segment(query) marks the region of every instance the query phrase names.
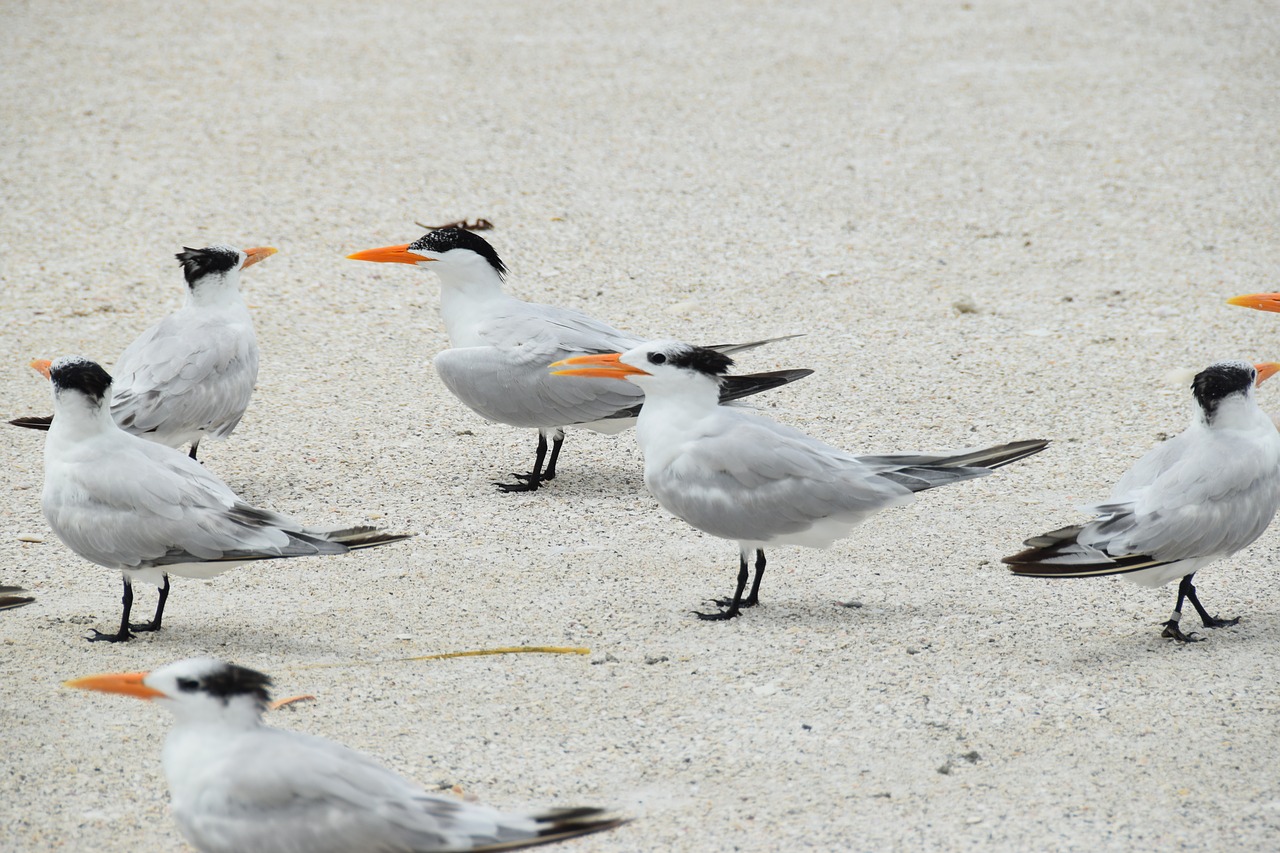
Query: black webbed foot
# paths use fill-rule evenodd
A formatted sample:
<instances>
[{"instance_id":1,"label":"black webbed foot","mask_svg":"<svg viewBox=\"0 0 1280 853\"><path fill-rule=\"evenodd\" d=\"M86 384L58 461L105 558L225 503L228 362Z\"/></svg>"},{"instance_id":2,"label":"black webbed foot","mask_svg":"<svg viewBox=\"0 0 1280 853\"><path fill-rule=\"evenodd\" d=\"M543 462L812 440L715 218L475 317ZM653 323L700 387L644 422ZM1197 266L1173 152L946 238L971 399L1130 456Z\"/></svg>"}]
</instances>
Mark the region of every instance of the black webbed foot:
<instances>
[{"instance_id":1,"label":"black webbed foot","mask_svg":"<svg viewBox=\"0 0 1280 853\"><path fill-rule=\"evenodd\" d=\"M691 611L699 620L706 621L723 621L738 617L740 613L739 609L731 606L727 609L713 613L707 613L699 611Z\"/></svg>"},{"instance_id":2,"label":"black webbed foot","mask_svg":"<svg viewBox=\"0 0 1280 853\"><path fill-rule=\"evenodd\" d=\"M524 492L531 492L537 490L543 480L548 479L535 472L524 474L512 472L512 476L521 482L513 483L505 483L495 482L494 485L498 487L503 493Z\"/></svg>"},{"instance_id":3,"label":"black webbed foot","mask_svg":"<svg viewBox=\"0 0 1280 853\"><path fill-rule=\"evenodd\" d=\"M1216 617L1209 617L1202 619L1204 627L1213 629L1216 628L1233 626L1239 623L1239 617L1227 619Z\"/></svg>"},{"instance_id":4,"label":"black webbed foot","mask_svg":"<svg viewBox=\"0 0 1280 853\"><path fill-rule=\"evenodd\" d=\"M133 634L126 630L112 634L104 634L93 628L92 635L86 638L89 642L107 642L111 643L126 642L134 638Z\"/></svg>"}]
</instances>

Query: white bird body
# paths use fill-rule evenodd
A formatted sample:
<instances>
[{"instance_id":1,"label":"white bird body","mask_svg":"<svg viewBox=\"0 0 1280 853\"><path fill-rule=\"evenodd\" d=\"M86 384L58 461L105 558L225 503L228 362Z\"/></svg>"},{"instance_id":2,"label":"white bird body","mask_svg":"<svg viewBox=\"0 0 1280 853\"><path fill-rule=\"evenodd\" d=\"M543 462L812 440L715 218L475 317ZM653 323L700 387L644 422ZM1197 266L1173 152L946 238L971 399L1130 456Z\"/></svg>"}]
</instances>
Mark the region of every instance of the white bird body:
<instances>
[{"instance_id":1,"label":"white bird body","mask_svg":"<svg viewBox=\"0 0 1280 853\"><path fill-rule=\"evenodd\" d=\"M1182 578L1173 617L1166 625L1165 636L1185 641L1191 639L1177 628L1184 598L1190 599L1208 628L1235 622L1209 617L1200 604L1190 577L1209 564L1242 550L1262 535L1280 507L1280 435L1270 417L1260 409L1254 396L1254 385L1274 373L1280 365L1257 365L1231 361L1216 363L1197 375L1192 385L1197 404L1188 429L1145 454L1119 479L1108 501L1080 508L1098 516L1086 524L1063 528L1026 540L1027 550L1003 560L1018 575L1044 577L1079 577L1118 574L1139 585L1152 588Z\"/></svg>"},{"instance_id":2,"label":"white bird body","mask_svg":"<svg viewBox=\"0 0 1280 853\"><path fill-rule=\"evenodd\" d=\"M173 712L176 721L165 741L162 757L174 817L184 837L202 853L377 853L513 849L613 828L623 822L594 809L565 809L536 814L511 813L426 791L355 750L319 737L269 727L262 722L270 680L263 674L204 657L175 662L152 672L93 676L68 682L68 686L130 695L159 702Z\"/></svg>"},{"instance_id":3,"label":"white bird body","mask_svg":"<svg viewBox=\"0 0 1280 853\"><path fill-rule=\"evenodd\" d=\"M527 474L515 474L521 484L496 484L507 491L531 491L553 478L566 427L578 427L612 435L635 424L635 408L643 401L643 392L635 386L607 381L571 381L548 373L546 365L577 355L628 350L645 341L574 310L519 300L503 291L504 265L488 242L467 231L452 228L433 231L411 244L369 250L349 255L351 259L411 264L431 270L439 275L441 315L452 346L435 357L434 366L444 385L469 408L491 421L540 431L535 468ZM808 372L793 371L791 377L754 386L745 381L734 393L741 397L800 378ZM719 347L725 352L738 351L770 341ZM543 466L548 438L555 443L545 470Z\"/></svg>"},{"instance_id":4,"label":"white bird body","mask_svg":"<svg viewBox=\"0 0 1280 853\"><path fill-rule=\"evenodd\" d=\"M65 357L42 367L52 378L55 412L45 445L45 480L41 504L48 523L60 540L81 557L122 573L125 586L125 613L116 640L128 639L128 616L132 601L132 582L141 580L163 587L154 622L135 630L157 630L168 589L168 575L207 579L251 560L343 553L355 548L384 544L404 538L363 527L334 530L309 529L285 515L247 505L197 461L174 449L139 438L120 429L111 415L111 378L97 364L75 357Z\"/></svg>"},{"instance_id":5,"label":"white bird body","mask_svg":"<svg viewBox=\"0 0 1280 853\"><path fill-rule=\"evenodd\" d=\"M991 469L1040 451L1047 442L1031 441L942 455L910 454L856 456L753 412L721 405L721 389L732 361L722 353L674 341L647 342L624 353L573 357L551 366L567 366L558 373L581 377L626 379L640 387L647 395L637 423L637 438L645 456L645 484L665 509L702 531L739 543L740 571L735 597L721 601L729 610L714 614L697 614L707 620L737 616L740 607L755 606L765 562L764 549L778 544L825 548L877 511L913 501L913 492L989 474ZM756 576L750 596L743 600L748 558L756 553Z\"/></svg>"},{"instance_id":6,"label":"white bird body","mask_svg":"<svg viewBox=\"0 0 1280 853\"><path fill-rule=\"evenodd\" d=\"M219 244L203 249L187 249L178 254L188 286L183 306L144 331L124 351L117 363L111 414L117 424L127 432L172 448L190 444L190 457L196 458L198 444L206 437L221 441L229 436L246 413L259 371L259 350L249 310L239 290L241 270L277 252L271 247L240 250ZM31 428L48 429L50 418L19 418L11 423Z\"/></svg>"},{"instance_id":7,"label":"white bird body","mask_svg":"<svg viewBox=\"0 0 1280 853\"><path fill-rule=\"evenodd\" d=\"M259 351L249 310L236 288L224 287L215 292L216 299L204 299L190 291L185 305L145 331L124 352L115 366L118 385L111 412L117 423L129 432L170 447L199 442L203 437L224 440L240 422L250 402L259 369Z\"/></svg>"}]
</instances>

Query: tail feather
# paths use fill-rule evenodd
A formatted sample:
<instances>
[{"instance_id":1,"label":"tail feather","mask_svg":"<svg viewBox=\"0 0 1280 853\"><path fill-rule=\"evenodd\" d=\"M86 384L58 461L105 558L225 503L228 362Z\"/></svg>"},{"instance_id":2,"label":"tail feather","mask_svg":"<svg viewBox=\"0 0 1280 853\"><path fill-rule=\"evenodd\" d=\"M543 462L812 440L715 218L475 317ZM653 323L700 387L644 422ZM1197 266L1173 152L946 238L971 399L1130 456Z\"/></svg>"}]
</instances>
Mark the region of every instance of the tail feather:
<instances>
[{"instance_id":1,"label":"tail feather","mask_svg":"<svg viewBox=\"0 0 1280 853\"><path fill-rule=\"evenodd\" d=\"M533 817L539 823L537 836L472 848L475 851L506 851L554 843L571 838L613 829L631 821L627 819L609 815L602 809L586 807L549 810Z\"/></svg>"},{"instance_id":2,"label":"tail feather","mask_svg":"<svg viewBox=\"0 0 1280 853\"><path fill-rule=\"evenodd\" d=\"M35 597L15 595L27 591L19 586L0 586L0 611L17 608L33 602Z\"/></svg>"},{"instance_id":3,"label":"tail feather","mask_svg":"<svg viewBox=\"0 0 1280 853\"><path fill-rule=\"evenodd\" d=\"M911 466L880 472L877 476L890 480L904 486L913 492L923 491L961 481L983 477L993 472L991 468L935 468L919 466Z\"/></svg>"},{"instance_id":4,"label":"tail feather","mask_svg":"<svg viewBox=\"0 0 1280 853\"><path fill-rule=\"evenodd\" d=\"M1086 577L1130 573L1168 564L1173 561L1157 559L1149 555L1139 554L1114 557L1078 542L1077 538L1083 529L1084 525L1073 525L1035 536L1025 541L1026 550L1002 559L1015 575L1033 577Z\"/></svg>"},{"instance_id":5,"label":"tail feather","mask_svg":"<svg viewBox=\"0 0 1280 853\"><path fill-rule=\"evenodd\" d=\"M326 531L320 534L324 540L343 545L349 550L355 550L383 545L408 539L416 534L405 534L389 533L372 526L355 526L350 528Z\"/></svg>"},{"instance_id":6,"label":"tail feather","mask_svg":"<svg viewBox=\"0 0 1280 853\"><path fill-rule=\"evenodd\" d=\"M901 484L913 491L921 491L956 482L985 476L995 469L1040 452L1049 444L1044 440L1028 440L946 455L896 454L876 456L859 456L858 460L873 467L886 469L877 472L878 476Z\"/></svg>"},{"instance_id":7,"label":"tail feather","mask_svg":"<svg viewBox=\"0 0 1280 853\"><path fill-rule=\"evenodd\" d=\"M53 419L52 415L48 416L33 416L21 417L10 420L9 424L20 427L45 431L49 429Z\"/></svg>"}]
</instances>

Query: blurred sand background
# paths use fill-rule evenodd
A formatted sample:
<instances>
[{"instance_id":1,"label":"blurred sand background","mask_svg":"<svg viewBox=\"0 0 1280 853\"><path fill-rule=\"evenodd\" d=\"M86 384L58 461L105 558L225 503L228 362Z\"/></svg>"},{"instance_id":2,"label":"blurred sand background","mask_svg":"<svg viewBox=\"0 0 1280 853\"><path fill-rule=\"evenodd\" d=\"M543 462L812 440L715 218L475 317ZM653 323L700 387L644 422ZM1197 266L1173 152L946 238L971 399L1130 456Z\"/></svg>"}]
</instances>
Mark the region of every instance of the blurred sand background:
<instances>
[{"instance_id":1,"label":"blurred sand background","mask_svg":"<svg viewBox=\"0 0 1280 853\"><path fill-rule=\"evenodd\" d=\"M168 715L136 701L63 690L62 679L210 654L273 673L281 695L315 693L318 701L272 715L274 723L338 739L419 780L503 806L610 804L638 818L623 829L565 846L572 850L1267 849L1279 838L1276 533L1196 579L1209 610L1244 619L1189 648L1157 637L1175 596L1113 580L1053 582L1012 578L998 562L1027 536L1075 520L1139 454L1187 423L1189 393L1165 374L1223 358L1280 359L1280 317L1225 306L1228 295L1276 289L1279 12L1264 2L467 3L375 2L70 3L8 2L0 32L0 385L4 418L49 411L48 386L26 366L31 357L82 354L110 366L137 333L180 303L183 284L173 253L218 242L281 249L243 276L264 356L256 399L230 442L202 446L203 461L248 500L318 524L368 522L420 534L408 543L344 558L269 562L205 582L176 579L163 631L114 648L81 639L118 623L119 576L78 559L51 536L40 511L42 435L0 428L0 580L33 589L36 604L0 615L0 845L7 850L182 850L158 757ZM1041 436L1054 442L1041 456L881 515L829 551L772 551L760 608L728 624L698 623L688 612L733 587L736 548L670 519L644 490L634 437L570 433L556 483L533 495L501 495L490 485L530 466L535 434L481 421L445 392L429 362L446 345L434 275L343 260L350 251L416 239L424 222L488 217L515 295L581 309L637 333L711 343L804 331L807 336L742 356L741 370L815 367L815 376L759 399L766 413L860 452L945 449ZM360 663L437 652L523 644L587 646L590 657L516 656L413 663ZM140 585L136 614L149 615L155 592Z\"/></svg>"}]
</instances>

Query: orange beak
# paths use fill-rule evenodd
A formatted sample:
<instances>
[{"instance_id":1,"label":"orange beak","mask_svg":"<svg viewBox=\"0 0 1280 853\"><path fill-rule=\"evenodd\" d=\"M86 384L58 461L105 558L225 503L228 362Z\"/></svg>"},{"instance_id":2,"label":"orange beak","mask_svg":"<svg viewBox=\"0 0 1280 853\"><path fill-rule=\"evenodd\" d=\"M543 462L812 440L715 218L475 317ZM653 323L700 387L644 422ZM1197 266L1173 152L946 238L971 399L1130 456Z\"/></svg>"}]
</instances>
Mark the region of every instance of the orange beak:
<instances>
[{"instance_id":1,"label":"orange beak","mask_svg":"<svg viewBox=\"0 0 1280 853\"><path fill-rule=\"evenodd\" d=\"M577 356L552 363L550 367L559 367L567 365L590 365L552 371L553 375L565 375L587 377L599 377L626 380L629 375L650 375L646 371L620 362L621 353L602 354Z\"/></svg>"},{"instance_id":2,"label":"orange beak","mask_svg":"<svg viewBox=\"0 0 1280 853\"><path fill-rule=\"evenodd\" d=\"M423 262L427 262L435 260L409 251L409 243L366 250L347 255L348 259L376 262L391 263L403 263L413 265Z\"/></svg>"},{"instance_id":3,"label":"orange beak","mask_svg":"<svg viewBox=\"0 0 1280 853\"><path fill-rule=\"evenodd\" d=\"M64 682L65 687L126 695L149 700L166 695L144 684L143 680L149 673L143 672L93 675Z\"/></svg>"},{"instance_id":4,"label":"orange beak","mask_svg":"<svg viewBox=\"0 0 1280 853\"><path fill-rule=\"evenodd\" d=\"M1280 293L1260 293L1233 297L1227 300L1228 304L1272 312L1280 312Z\"/></svg>"},{"instance_id":5,"label":"orange beak","mask_svg":"<svg viewBox=\"0 0 1280 853\"><path fill-rule=\"evenodd\" d=\"M1280 372L1280 362L1267 362L1263 363L1258 363L1254 365L1257 375L1255 386L1259 386L1265 381L1278 372Z\"/></svg>"},{"instance_id":6,"label":"orange beak","mask_svg":"<svg viewBox=\"0 0 1280 853\"><path fill-rule=\"evenodd\" d=\"M241 269L247 268L260 261L277 253L279 251L272 247L256 247L241 250L247 255L247 257Z\"/></svg>"},{"instance_id":7,"label":"orange beak","mask_svg":"<svg viewBox=\"0 0 1280 853\"><path fill-rule=\"evenodd\" d=\"M51 360L45 359L37 359L30 362L30 367L40 373L45 379L51 379L50 372Z\"/></svg>"}]
</instances>

